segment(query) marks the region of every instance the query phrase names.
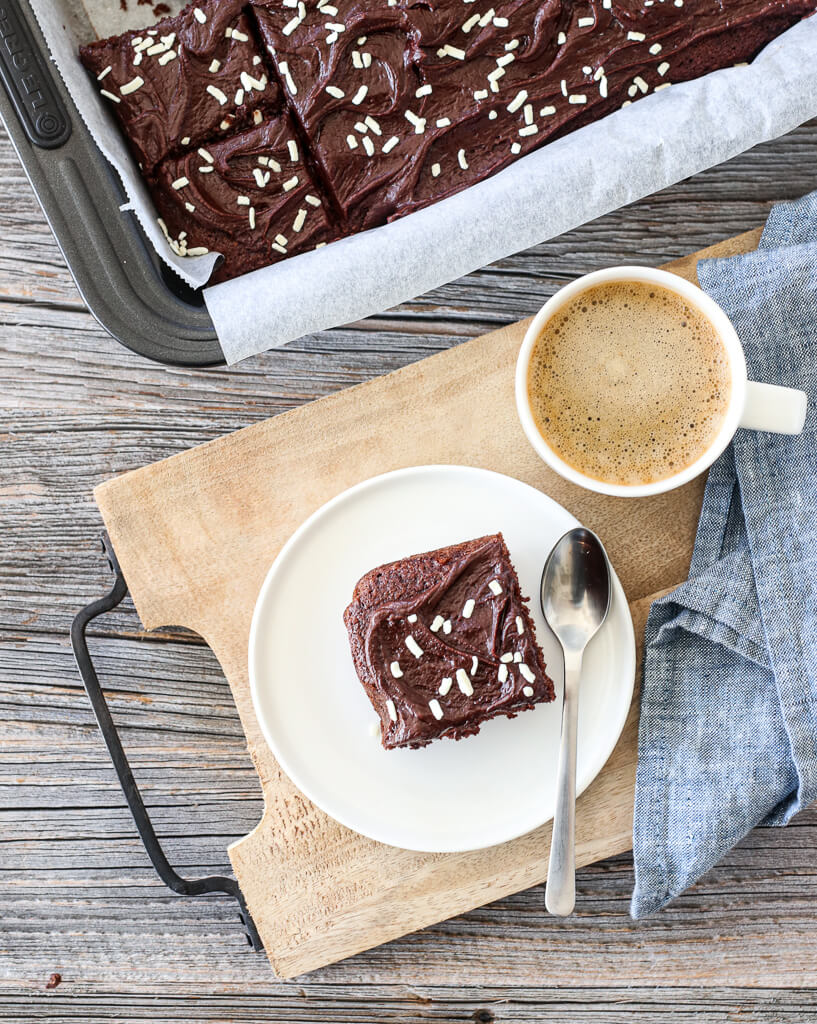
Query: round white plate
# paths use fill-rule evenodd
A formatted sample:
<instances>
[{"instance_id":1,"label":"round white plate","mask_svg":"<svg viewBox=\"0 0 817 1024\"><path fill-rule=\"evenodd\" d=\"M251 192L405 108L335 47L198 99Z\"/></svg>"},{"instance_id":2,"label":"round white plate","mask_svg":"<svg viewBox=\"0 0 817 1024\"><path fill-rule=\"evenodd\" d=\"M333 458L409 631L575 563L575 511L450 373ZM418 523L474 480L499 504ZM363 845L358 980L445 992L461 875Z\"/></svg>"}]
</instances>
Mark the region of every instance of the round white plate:
<instances>
[{"instance_id":1,"label":"round white plate","mask_svg":"<svg viewBox=\"0 0 817 1024\"><path fill-rule=\"evenodd\" d=\"M562 688L562 651L543 620L537 594L545 558L559 537L579 523L565 509L534 488L498 473L461 466L424 466L385 474L351 488L316 511L285 544L265 579L254 611L249 644L249 674L256 713L265 737L282 768L305 795L337 821L379 842L414 850L444 852L477 849L510 840L548 821L553 816ZM360 576L385 562L499 531L503 533L525 595L529 596L538 638L557 691L557 700L511 719L497 718L483 725L478 735L457 741L445 739L419 750L384 750L379 743L379 721L355 673L342 616ZM586 652L579 717L578 790L583 791L600 771L620 736L632 698L635 666L634 629L621 585L614 575L614 595L608 619Z\"/></svg>"}]
</instances>

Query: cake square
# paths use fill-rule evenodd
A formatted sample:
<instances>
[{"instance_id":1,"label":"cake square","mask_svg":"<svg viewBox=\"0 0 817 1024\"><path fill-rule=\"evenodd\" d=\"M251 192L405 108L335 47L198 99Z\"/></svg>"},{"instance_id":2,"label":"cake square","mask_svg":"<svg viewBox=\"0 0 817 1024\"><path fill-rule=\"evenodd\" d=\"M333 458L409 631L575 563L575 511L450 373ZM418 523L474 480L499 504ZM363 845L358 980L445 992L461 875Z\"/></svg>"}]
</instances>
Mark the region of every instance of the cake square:
<instances>
[{"instance_id":1,"label":"cake square","mask_svg":"<svg viewBox=\"0 0 817 1024\"><path fill-rule=\"evenodd\" d=\"M270 110L280 104L280 92L275 78L271 78L253 34L253 27L240 0L198 0L173 17L165 18L147 30L129 32L81 47L79 55L118 119L143 172L149 176L158 163L169 154L187 149L250 122L256 109Z\"/></svg>"},{"instance_id":2,"label":"cake square","mask_svg":"<svg viewBox=\"0 0 817 1024\"><path fill-rule=\"evenodd\" d=\"M511 717L537 704L552 701L556 695L534 632L534 625L501 532L403 559L374 569L360 579L344 615L356 672L381 722L382 745L387 749L424 746L442 736L457 739L477 733L482 723L499 715Z\"/></svg>"},{"instance_id":3,"label":"cake square","mask_svg":"<svg viewBox=\"0 0 817 1024\"><path fill-rule=\"evenodd\" d=\"M338 231L327 215L324 196L309 170L292 118L285 114L268 115L261 124L179 156L168 157L159 167L151 190L169 243L180 255L201 255L209 251L222 252L225 260L214 273L213 284L327 243L337 236Z\"/></svg>"}]
</instances>

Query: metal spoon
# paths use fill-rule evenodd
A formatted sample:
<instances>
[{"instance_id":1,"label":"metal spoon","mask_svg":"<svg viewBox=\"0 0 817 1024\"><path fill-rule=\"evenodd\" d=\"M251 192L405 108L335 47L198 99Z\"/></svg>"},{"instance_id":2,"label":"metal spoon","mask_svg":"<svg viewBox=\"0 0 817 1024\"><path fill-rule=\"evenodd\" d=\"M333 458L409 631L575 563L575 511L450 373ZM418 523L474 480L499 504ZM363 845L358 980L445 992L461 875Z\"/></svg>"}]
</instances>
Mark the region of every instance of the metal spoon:
<instances>
[{"instance_id":1,"label":"metal spoon","mask_svg":"<svg viewBox=\"0 0 817 1024\"><path fill-rule=\"evenodd\" d=\"M609 565L603 546L594 533L580 526L566 533L557 543L548 557L542 576L540 598L545 620L563 647L565 672L556 804L545 899L547 911L553 915L566 916L573 912L575 902L575 820L577 723L580 679L584 649L606 619L611 601L611 587Z\"/></svg>"}]
</instances>

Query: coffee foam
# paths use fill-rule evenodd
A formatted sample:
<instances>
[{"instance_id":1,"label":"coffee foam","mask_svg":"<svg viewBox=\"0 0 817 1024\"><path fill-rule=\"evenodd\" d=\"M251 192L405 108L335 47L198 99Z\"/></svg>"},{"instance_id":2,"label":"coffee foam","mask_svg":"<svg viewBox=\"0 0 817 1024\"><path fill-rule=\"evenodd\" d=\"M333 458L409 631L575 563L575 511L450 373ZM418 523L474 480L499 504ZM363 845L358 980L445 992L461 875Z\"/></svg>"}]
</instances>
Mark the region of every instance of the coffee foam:
<instances>
[{"instance_id":1,"label":"coffee foam","mask_svg":"<svg viewBox=\"0 0 817 1024\"><path fill-rule=\"evenodd\" d=\"M660 286L634 280L592 286L553 314L534 345L528 372L528 392L534 419L547 444L568 464L586 476L609 483L631 485L652 483L676 474L697 460L713 442L727 413L731 389L729 356L713 324L679 294Z\"/></svg>"}]
</instances>

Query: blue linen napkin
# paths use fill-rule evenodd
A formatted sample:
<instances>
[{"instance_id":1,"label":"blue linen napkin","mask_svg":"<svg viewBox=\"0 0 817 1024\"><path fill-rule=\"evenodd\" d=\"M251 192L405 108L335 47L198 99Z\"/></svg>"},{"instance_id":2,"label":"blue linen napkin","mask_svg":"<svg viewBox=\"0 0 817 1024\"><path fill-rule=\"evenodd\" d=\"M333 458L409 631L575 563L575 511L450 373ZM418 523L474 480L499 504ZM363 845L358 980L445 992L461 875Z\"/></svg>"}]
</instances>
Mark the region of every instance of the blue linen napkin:
<instances>
[{"instance_id":1,"label":"blue linen napkin","mask_svg":"<svg viewBox=\"0 0 817 1024\"><path fill-rule=\"evenodd\" d=\"M730 258L701 261L697 270L702 288L726 310L744 345L750 379L799 387L810 395L805 430L798 438L742 429L709 472L688 582L652 605L647 624L634 821L635 888L630 911L636 919L657 911L705 873L756 825L782 825L817 797L817 414L817 192L772 210L757 252Z\"/></svg>"}]
</instances>

